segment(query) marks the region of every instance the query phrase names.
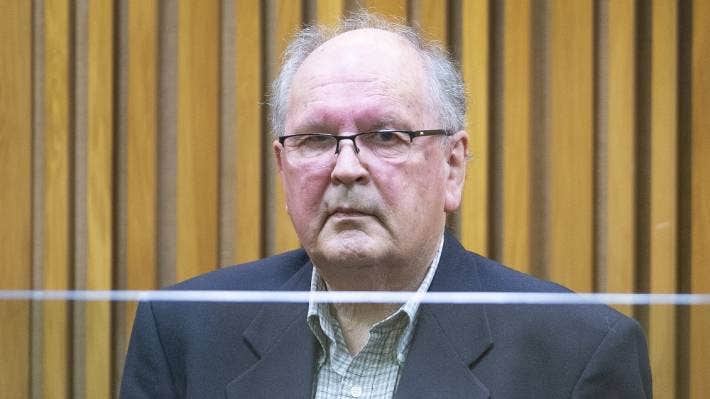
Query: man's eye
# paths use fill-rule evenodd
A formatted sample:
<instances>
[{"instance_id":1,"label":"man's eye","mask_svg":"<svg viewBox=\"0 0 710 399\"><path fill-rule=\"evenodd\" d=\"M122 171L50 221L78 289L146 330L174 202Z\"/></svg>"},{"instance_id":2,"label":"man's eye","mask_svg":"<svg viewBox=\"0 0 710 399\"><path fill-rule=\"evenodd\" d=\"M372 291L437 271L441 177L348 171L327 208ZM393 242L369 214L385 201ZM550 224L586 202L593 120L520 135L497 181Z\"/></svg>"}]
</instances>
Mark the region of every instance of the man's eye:
<instances>
[{"instance_id":1,"label":"man's eye","mask_svg":"<svg viewBox=\"0 0 710 399\"><path fill-rule=\"evenodd\" d=\"M295 146L300 147L314 147L327 146L333 143L333 139L331 136L325 135L304 135L306 136L294 137L296 139L294 142Z\"/></svg>"},{"instance_id":2,"label":"man's eye","mask_svg":"<svg viewBox=\"0 0 710 399\"><path fill-rule=\"evenodd\" d=\"M311 135L313 136L308 136L307 139L311 142L317 143L320 142L328 142L332 141L332 137L325 135Z\"/></svg>"},{"instance_id":3,"label":"man's eye","mask_svg":"<svg viewBox=\"0 0 710 399\"><path fill-rule=\"evenodd\" d=\"M391 132L380 132L375 134L376 139L380 141L390 141L396 139L395 135Z\"/></svg>"},{"instance_id":4,"label":"man's eye","mask_svg":"<svg viewBox=\"0 0 710 399\"><path fill-rule=\"evenodd\" d=\"M406 134L399 132L373 132L372 134L368 135L370 140L374 143L379 144L395 145L396 144L408 143L409 141L408 137Z\"/></svg>"}]
</instances>

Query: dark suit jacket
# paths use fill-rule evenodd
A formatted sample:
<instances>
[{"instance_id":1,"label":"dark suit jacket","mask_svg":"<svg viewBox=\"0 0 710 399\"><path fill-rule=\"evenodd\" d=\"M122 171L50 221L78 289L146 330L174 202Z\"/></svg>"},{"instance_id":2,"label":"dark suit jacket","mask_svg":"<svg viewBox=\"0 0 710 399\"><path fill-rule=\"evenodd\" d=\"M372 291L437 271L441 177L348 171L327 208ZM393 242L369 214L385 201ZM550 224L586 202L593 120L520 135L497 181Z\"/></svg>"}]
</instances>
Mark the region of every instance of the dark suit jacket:
<instances>
[{"instance_id":1,"label":"dark suit jacket","mask_svg":"<svg viewBox=\"0 0 710 399\"><path fill-rule=\"evenodd\" d=\"M644 334L636 322L605 306L598 305L444 305L423 304L395 398L636 398L651 397L650 374ZM312 389L317 342L306 324L307 304L263 304L148 302L139 305L125 366L121 390L121 398L310 398ZM467 251L451 236L447 234L438 269L430 287L431 291L548 292L566 292L562 287L527 276ZM174 289L208 290L309 290L312 266L305 252L297 250L241 266L222 269L179 284Z\"/></svg>"}]
</instances>

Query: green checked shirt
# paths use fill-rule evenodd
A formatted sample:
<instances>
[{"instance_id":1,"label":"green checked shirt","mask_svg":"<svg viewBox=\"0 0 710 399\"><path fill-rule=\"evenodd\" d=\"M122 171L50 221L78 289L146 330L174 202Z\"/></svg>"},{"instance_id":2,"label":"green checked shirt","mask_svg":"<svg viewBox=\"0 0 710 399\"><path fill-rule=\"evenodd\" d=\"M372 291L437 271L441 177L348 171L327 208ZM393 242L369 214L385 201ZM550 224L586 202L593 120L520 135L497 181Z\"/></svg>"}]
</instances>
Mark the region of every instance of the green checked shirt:
<instances>
[{"instance_id":1,"label":"green checked shirt","mask_svg":"<svg viewBox=\"0 0 710 399\"><path fill-rule=\"evenodd\" d=\"M367 344L356 356L352 356L348 350L337 318L330 311L330 306L325 303L309 303L307 323L320 344L316 360L313 393L313 398L317 399L352 398L389 399L393 397L406 357L414 330L420 299L414 296L391 315L370 327ZM422 294L428 291L439 261L443 244L443 237L428 271L417 291ZM314 267L312 275L311 291L323 291L327 290L324 282Z\"/></svg>"}]
</instances>

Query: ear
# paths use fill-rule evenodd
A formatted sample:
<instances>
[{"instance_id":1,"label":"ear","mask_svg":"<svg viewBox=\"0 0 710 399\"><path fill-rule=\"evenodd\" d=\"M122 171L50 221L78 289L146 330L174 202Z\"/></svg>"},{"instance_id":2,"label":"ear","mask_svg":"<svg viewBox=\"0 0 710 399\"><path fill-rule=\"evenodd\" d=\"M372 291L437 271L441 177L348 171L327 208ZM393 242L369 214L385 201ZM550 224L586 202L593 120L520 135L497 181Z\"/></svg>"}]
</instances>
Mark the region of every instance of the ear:
<instances>
[{"instance_id":1,"label":"ear","mask_svg":"<svg viewBox=\"0 0 710 399\"><path fill-rule=\"evenodd\" d=\"M274 152L274 157L276 164L277 170L281 178L281 182L283 186L284 192L286 189L284 182L283 167L284 158L283 160L283 153L284 149L278 139L275 139L272 143L272 148ZM288 205L287 201L283 201L285 202L285 207L286 213L289 213Z\"/></svg>"},{"instance_id":2,"label":"ear","mask_svg":"<svg viewBox=\"0 0 710 399\"><path fill-rule=\"evenodd\" d=\"M447 212L453 212L460 206L465 178L468 149L468 133L462 130L449 137L449 151L447 160L448 166L448 174L446 177L446 186L444 209Z\"/></svg>"},{"instance_id":3,"label":"ear","mask_svg":"<svg viewBox=\"0 0 710 399\"><path fill-rule=\"evenodd\" d=\"M283 164L282 166L283 159L282 157L284 148L281 144L278 139L275 139L272 143L272 148L274 152L274 154L277 170L281 174L283 170Z\"/></svg>"}]
</instances>

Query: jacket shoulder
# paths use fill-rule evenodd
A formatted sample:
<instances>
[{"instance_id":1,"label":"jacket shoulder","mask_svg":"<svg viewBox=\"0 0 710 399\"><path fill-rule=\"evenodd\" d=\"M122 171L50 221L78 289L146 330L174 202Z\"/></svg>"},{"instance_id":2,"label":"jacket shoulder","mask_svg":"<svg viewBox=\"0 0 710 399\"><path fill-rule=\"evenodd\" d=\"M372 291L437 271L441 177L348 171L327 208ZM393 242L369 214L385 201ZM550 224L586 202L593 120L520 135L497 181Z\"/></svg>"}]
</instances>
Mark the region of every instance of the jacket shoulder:
<instances>
[{"instance_id":1,"label":"jacket shoulder","mask_svg":"<svg viewBox=\"0 0 710 399\"><path fill-rule=\"evenodd\" d=\"M476 260L477 266L477 272L481 281L482 291L491 292L557 293L574 293L574 291L562 285L526 274L476 254L470 253ZM636 324L636 322L612 308L602 304L594 305L580 299L579 304L559 305L542 304L538 305L519 305L514 307L523 309L540 311L548 317L555 319L553 324L574 324L600 330L600 334L605 333L610 326L618 322Z\"/></svg>"},{"instance_id":2,"label":"jacket shoulder","mask_svg":"<svg viewBox=\"0 0 710 399\"><path fill-rule=\"evenodd\" d=\"M637 321L604 304L591 304L580 300L580 304L493 304L485 306L488 326L493 346L476 367L479 376L487 381L492 393L500 397L552 397L546 385L533 383L555 377L554 383L555 391L565 397L624 397L635 398L650 397L651 381L646 340L643 330ZM528 275L471 252L462 255L478 277L482 291L497 292L569 293L573 291L561 285ZM519 385L509 383L510 375L501 374L499 370L519 368L533 382Z\"/></svg>"},{"instance_id":3,"label":"jacket shoulder","mask_svg":"<svg viewBox=\"0 0 710 399\"><path fill-rule=\"evenodd\" d=\"M568 287L530 275L474 253L468 252L478 267L477 271L480 277L483 291L504 292L534 292L567 293L572 292Z\"/></svg>"},{"instance_id":4,"label":"jacket shoulder","mask_svg":"<svg viewBox=\"0 0 710 399\"><path fill-rule=\"evenodd\" d=\"M283 285L303 267L309 267L310 261L307 255L303 249L298 249L251 262L223 267L219 269L200 275L167 287L168 290L275 290Z\"/></svg>"}]
</instances>

